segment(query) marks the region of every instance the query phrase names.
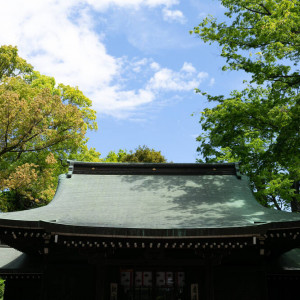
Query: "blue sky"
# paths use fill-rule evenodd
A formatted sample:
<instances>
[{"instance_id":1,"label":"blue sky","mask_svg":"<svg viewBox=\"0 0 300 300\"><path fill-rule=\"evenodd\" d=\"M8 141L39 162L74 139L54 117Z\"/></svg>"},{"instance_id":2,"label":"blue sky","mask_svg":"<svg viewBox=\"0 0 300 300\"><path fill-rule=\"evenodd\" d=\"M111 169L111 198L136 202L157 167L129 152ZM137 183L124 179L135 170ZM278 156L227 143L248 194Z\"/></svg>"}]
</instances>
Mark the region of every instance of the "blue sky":
<instances>
[{"instance_id":1,"label":"blue sky","mask_svg":"<svg viewBox=\"0 0 300 300\"><path fill-rule=\"evenodd\" d=\"M194 92L194 87L215 94L226 94L233 89L239 89L242 85L243 76L239 73L220 71L225 61L219 57L220 49L213 45L206 45L198 38L188 33L195 26L207 15L211 14L221 19L225 10L217 0L59 0L12 0L2 3L0 13L0 45L10 44L18 46L20 55L33 65L41 73L55 77L57 82L77 86L93 101L93 108L97 111L98 131L94 133L89 133L89 147L95 147L104 156L111 150L125 149L130 150L142 145L159 150L171 162L195 162L197 143L195 139L201 132L199 122L199 113L210 104L202 97Z\"/></svg>"}]
</instances>

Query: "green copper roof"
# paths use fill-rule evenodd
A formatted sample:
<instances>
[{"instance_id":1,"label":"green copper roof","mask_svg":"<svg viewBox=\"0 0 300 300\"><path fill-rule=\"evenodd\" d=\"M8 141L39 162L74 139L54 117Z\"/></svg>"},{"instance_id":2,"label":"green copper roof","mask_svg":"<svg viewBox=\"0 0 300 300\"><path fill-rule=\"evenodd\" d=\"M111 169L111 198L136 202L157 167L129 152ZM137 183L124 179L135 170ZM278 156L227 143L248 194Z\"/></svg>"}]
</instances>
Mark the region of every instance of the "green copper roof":
<instances>
[{"instance_id":1,"label":"green copper roof","mask_svg":"<svg viewBox=\"0 0 300 300\"><path fill-rule=\"evenodd\" d=\"M178 230L221 228L238 228L252 226L257 226L262 223L300 221L300 214L276 211L262 207L255 199L250 189L247 177L239 175L234 164L207 165L195 164L140 164L139 166L131 164L124 165L75 163L69 175L60 176L57 192L52 202L47 206L30 210L1 214L0 225L7 223L26 221L37 222L42 221L57 226L61 225L71 226L89 228L140 229L140 235L142 230L153 229Z\"/></svg>"},{"instance_id":2,"label":"green copper roof","mask_svg":"<svg viewBox=\"0 0 300 300\"><path fill-rule=\"evenodd\" d=\"M300 269L300 250L299 248L295 248L282 254L277 260L277 264L279 267L280 268L284 270L295 270L299 271Z\"/></svg>"},{"instance_id":3,"label":"green copper roof","mask_svg":"<svg viewBox=\"0 0 300 300\"><path fill-rule=\"evenodd\" d=\"M24 274L31 273L38 274L42 272L41 264L41 260L37 257L33 257L23 253L15 249L8 247L4 247L0 246L0 275L5 274L9 274L13 273L18 274Z\"/></svg>"}]
</instances>

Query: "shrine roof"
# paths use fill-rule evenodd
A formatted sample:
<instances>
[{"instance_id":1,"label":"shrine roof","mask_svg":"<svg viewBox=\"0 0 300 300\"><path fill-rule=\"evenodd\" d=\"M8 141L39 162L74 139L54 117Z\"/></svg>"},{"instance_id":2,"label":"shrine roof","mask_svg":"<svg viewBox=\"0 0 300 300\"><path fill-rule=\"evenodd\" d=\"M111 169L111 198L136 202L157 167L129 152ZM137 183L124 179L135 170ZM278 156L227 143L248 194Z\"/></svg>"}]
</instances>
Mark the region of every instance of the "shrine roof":
<instances>
[{"instance_id":1,"label":"shrine roof","mask_svg":"<svg viewBox=\"0 0 300 300\"><path fill-rule=\"evenodd\" d=\"M298 271L300 270L300 248L295 248L280 255L276 262L278 267L283 270L287 270Z\"/></svg>"},{"instance_id":2,"label":"shrine roof","mask_svg":"<svg viewBox=\"0 0 300 300\"><path fill-rule=\"evenodd\" d=\"M5 246L0 245L0 275L9 274L41 274L42 270L41 259L38 257L33 257L19 251L15 249Z\"/></svg>"},{"instance_id":3,"label":"shrine roof","mask_svg":"<svg viewBox=\"0 0 300 300\"><path fill-rule=\"evenodd\" d=\"M60 232L88 234L140 236L177 236L221 234L228 232L251 232L260 226L264 226L269 228L279 226L283 227L293 223L300 225L300 214L277 211L263 207L256 201L250 187L248 178L240 173L236 164L119 164L70 162L70 170L68 174L60 176L57 190L54 199L46 206L29 210L0 214L0 226L12 226L28 228L43 228L53 232Z\"/></svg>"}]
</instances>

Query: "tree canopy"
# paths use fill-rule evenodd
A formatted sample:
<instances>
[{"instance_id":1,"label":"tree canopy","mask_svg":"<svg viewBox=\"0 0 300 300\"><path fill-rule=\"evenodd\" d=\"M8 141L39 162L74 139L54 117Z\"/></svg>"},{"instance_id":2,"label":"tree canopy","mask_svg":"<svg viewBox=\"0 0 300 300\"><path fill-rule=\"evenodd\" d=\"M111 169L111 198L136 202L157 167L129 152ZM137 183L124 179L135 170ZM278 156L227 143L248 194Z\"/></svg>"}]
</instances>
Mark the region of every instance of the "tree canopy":
<instances>
[{"instance_id":1,"label":"tree canopy","mask_svg":"<svg viewBox=\"0 0 300 300\"><path fill-rule=\"evenodd\" d=\"M88 149L86 145L87 140L85 136L86 130L97 130L95 111L90 108L91 102L78 88L62 84L57 85L54 78L43 75L33 70L32 66L18 56L17 47L3 46L0 49L0 202L1 210L23 209L46 203L51 200L55 192L57 177L59 173L64 173L66 168L60 161L70 158L75 159L79 158L84 160L97 161L100 155L95 149Z\"/></svg>"},{"instance_id":2,"label":"tree canopy","mask_svg":"<svg viewBox=\"0 0 300 300\"><path fill-rule=\"evenodd\" d=\"M104 158L105 163L106 162L119 162L124 163L122 162L135 163L166 163L167 161L165 157L161 154L161 151L157 151L148 147L144 145L145 146L140 146L133 151L131 149L128 153L127 150L120 149L117 154L113 151L110 151L106 158Z\"/></svg>"},{"instance_id":3,"label":"tree canopy","mask_svg":"<svg viewBox=\"0 0 300 300\"><path fill-rule=\"evenodd\" d=\"M300 211L299 199L300 161L300 141L299 136L300 122L299 95L300 77L299 73L300 35L300 5L298 0L221 0L222 5L228 10L224 13L228 17L226 22L220 22L212 16L208 16L191 32L197 35L205 42L211 43L216 42L221 48L221 56L227 60L222 70L241 70L251 75L251 82L245 83L245 87L242 91L234 90L228 95L209 95L202 91L196 90L218 105L210 109L208 108L202 112L200 122L204 133L197 138L200 143L198 150L206 162L240 161L242 170L250 177L253 190L257 198L263 205L283 209L291 207L292 211Z\"/></svg>"}]
</instances>

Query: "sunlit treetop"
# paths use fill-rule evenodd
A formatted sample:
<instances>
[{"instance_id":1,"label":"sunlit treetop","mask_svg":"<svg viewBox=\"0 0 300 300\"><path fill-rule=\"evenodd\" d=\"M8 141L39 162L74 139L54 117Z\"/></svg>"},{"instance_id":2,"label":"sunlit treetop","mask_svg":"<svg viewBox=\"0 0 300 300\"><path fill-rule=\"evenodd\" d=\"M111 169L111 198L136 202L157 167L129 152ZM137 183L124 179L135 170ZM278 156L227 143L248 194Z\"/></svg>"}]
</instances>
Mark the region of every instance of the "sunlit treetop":
<instances>
[{"instance_id":1,"label":"sunlit treetop","mask_svg":"<svg viewBox=\"0 0 300 300\"><path fill-rule=\"evenodd\" d=\"M280 85L292 87L299 85L299 69L298 65L300 57L300 5L299 0L223 0L220 2L227 10L224 14L229 18L224 22L219 22L212 16L206 17L192 32L201 37L204 42L212 43L217 42L222 48L222 56L226 58L227 63L222 69L243 70L252 74L252 80L260 84L267 80Z\"/></svg>"}]
</instances>

